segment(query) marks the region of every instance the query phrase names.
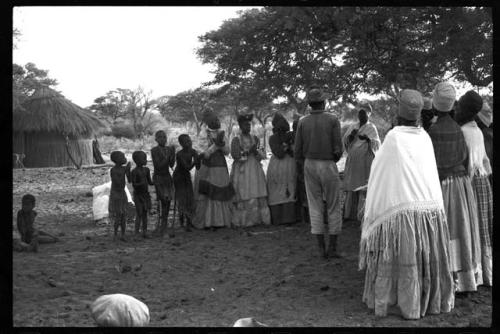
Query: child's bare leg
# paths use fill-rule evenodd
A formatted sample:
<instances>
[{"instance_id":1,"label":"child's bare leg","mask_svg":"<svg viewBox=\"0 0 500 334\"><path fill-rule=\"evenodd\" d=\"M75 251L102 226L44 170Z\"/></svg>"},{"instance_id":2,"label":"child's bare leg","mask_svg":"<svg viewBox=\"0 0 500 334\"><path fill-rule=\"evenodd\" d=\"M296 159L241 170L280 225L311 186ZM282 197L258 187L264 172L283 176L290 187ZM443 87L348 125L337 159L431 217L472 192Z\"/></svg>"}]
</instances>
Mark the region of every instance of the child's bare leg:
<instances>
[{"instance_id":1,"label":"child's bare leg","mask_svg":"<svg viewBox=\"0 0 500 334\"><path fill-rule=\"evenodd\" d=\"M161 201L161 220L160 231L160 235L163 236L168 225L168 216L170 205L170 201L168 200L164 201Z\"/></svg>"},{"instance_id":2,"label":"child's bare leg","mask_svg":"<svg viewBox=\"0 0 500 334\"><path fill-rule=\"evenodd\" d=\"M119 217L113 217L112 220L113 220L114 230L114 238L112 239L116 240L118 232L118 229L120 224L118 218Z\"/></svg>"},{"instance_id":3,"label":"child's bare leg","mask_svg":"<svg viewBox=\"0 0 500 334\"><path fill-rule=\"evenodd\" d=\"M121 234L121 240L125 240L126 221L126 219L125 215L122 215L120 218Z\"/></svg>"},{"instance_id":4,"label":"child's bare leg","mask_svg":"<svg viewBox=\"0 0 500 334\"><path fill-rule=\"evenodd\" d=\"M54 243L60 240L59 239L59 238L46 232L39 230L37 230L38 238L38 242L41 243L45 244L48 243Z\"/></svg>"},{"instance_id":5,"label":"child's bare leg","mask_svg":"<svg viewBox=\"0 0 500 334\"><path fill-rule=\"evenodd\" d=\"M142 235L145 239L147 236L147 227L148 221L147 214L147 210L144 210L143 214L142 215Z\"/></svg>"},{"instance_id":6,"label":"child's bare leg","mask_svg":"<svg viewBox=\"0 0 500 334\"><path fill-rule=\"evenodd\" d=\"M136 209L135 226L135 233L136 235L139 234L141 221L141 215L138 207L136 203Z\"/></svg>"}]
</instances>

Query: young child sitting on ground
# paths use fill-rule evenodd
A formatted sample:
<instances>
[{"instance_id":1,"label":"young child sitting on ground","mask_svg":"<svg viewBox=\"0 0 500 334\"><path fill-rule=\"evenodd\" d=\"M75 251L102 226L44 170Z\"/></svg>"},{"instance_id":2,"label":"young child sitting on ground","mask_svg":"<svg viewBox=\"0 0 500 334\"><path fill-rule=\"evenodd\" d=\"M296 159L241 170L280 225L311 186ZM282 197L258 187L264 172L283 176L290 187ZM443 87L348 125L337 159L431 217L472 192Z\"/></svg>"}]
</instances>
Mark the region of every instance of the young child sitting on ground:
<instances>
[{"instance_id":1,"label":"young child sitting on ground","mask_svg":"<svg viewBox=\"0 0 500 334\"><path fill-rule=\"evenodd\" d=\"M193 188L190 171L195 166L199 169L200 163L197 151L192 148L192 141L188 134L181 134L178 138L179 143L183 148L177 153L176 158L177 163L173 175L173 179L175 190L175 197L178 207L181 226L184 226L187 232L191 232L192 220L195 210L195 204Z\"/></svg>"},{"instance_id":2,"label":"young child sitting on ground","mask_svg":"<svg viewBox=\"0 0 500 334\"><path fill-rule=\"evenodd\" d=\"M131 172L130 180L132 183L134 191L133 196L136 211L135 230L135 234L138 235L142 221L142 237L147 239L147 217L148 213L151 209L151 199L148 188L148 185L153 185L149 168L145 166L147 163L147 157L145 152L141 151L136 151L132 153L132 158L136 166Z\"/></svg>"},{"instance_id":3,"label":"young child sitting on ground","mask_svg":"<svg viewBox=\"0 0 500 334\"><path fill-rule=\"evenodd\" d=\"M17 227L21 238L21 242L14 242L14 248L18 251L32 251L37 252L38 248L38 244L51 243L58 242L58 238L46 232L34 228L34 222L37 214L34 209L36 202L35 198L32 194L27 194L22 197L22 207L17 214Z\"/></svg>"},{"instance_id":4,"label":"young child sitting on ground","mask_svg":"<svg viewBox=\"0 0 500 334\"><path fill-rule=\"evenodd\" d=\"M131 164L127 160L123 152L119 151L113 151L110 156L111 161L115 162L115 166L111 168L110 174L111 178L111 186L108 209L110 221L113 223L114 229L114 241L117 237L118 227L121 227L121 235L120 240L125 241L126 219L128 203L127 196L125 191L126 181L126 176L130 183L130 170ZM128 164L124 167L122 166L126 163Z\"/></svg>"}]
</instances>

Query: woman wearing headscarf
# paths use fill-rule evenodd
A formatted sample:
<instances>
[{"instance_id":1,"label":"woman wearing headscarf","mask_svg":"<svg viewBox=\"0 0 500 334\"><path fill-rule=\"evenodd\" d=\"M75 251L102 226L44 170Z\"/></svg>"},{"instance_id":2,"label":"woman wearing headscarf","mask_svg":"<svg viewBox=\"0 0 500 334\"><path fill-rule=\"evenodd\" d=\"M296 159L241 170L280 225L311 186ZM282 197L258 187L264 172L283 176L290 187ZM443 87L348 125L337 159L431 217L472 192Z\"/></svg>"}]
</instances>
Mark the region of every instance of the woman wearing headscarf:
<instances>
[{"instance_id":1,"label":"woman wearing headscarf","mask_svg":"<svg viewBox=\"0 0 500 334\"><path fill-rule=\"evenodd\" d=\"M386 316L389 306L396 305L405 319L418 319L428 314L436 314L450 311L454 306L453 282L449 261L449 233L444 210L442 194L431 140L425 130L417 124L423 104L421 94L414 90L405 89L400 92L398 114L398 125L388 132L383 143L373 161L369 180L361 235L359 269L366 269L363 301L379 316Z\"/></svg>"},{"instance_id":2,"label":"woman wearing headscarf","mask_svg":"<svg viewBox=\"0 0 500 334\"><path fill-rule=\"evenodd\" d=\"M434 111L432 107L432 99L427 97L423 97L424 105L424 106L421 113L421 123L423 128L428 132L430 127L434 122Z\"/></svg>"},{"instance_id":3,"label":"woman wearing headscarf","mask_svg":"<svg viewBox=\"0 0 500 334\"><path fill-rule=\"evenodd\" d=\"M430 128L428 133L432 140L443 197L443 201L450 234L450 250L451 268L454 278L457 292L477 291L480 266L480 252L479 229L476 205L470 177L467 172L467 162L468 152L466 143L460 127L455 120L451 118L450 113L453 109L456 96L455 88L450 83L442 82L436 85L433 92L433 107L437 113L437 120Z\"/></svg>"},{"instance_id":4,"label":"woman wearing headscarf","mask_svg":"<svg viewBox=\"0 0 500 334\"><path fill-rule=\"evenodd\" d=\"M359 121L350 126L344 135L343 140L343 144L347 154L344 172L344 178L343 182L346 193L344 212L344 219L356 220L362 207L362 200L360 200L360 193L357 189L366 185L369 178L371 165L376 152L379 148L381 143L375 125L369 121L369 116L372 110L370 105L367 104L360 107L358 114Z\"/></svg>"},{"instance_id":5,"label":"woman wearing headscarf","mask_svg":"<svg viewBox=\"0 0 500 334\"><path fill-rule=\"evenodd\" d=\"M217 227L230 227L232 216L232 200L235 194L234 189L230 181L227 163L225 157L229 152L229 148L226 140L224 131L220 129L220 121L211 109L206 109L203 115L204 122L207 126L206 130L208 143L208 148L200 154L201 162L200 169L197 171L195 179L195 188L194 192L196 201L196 207L195 216L193 220L193 225L198 228L212 228L213 231Z\"/></svg>"},{"instance_id":6,"label":"woman wearing headscarf","mask_svg":"<svg viewBox=\"0 0 500 334\"><path fill-rule=\"evenodd\" d=\"M293 157L293 134L290 130L289 123L282 114L276 113L273 118L272 122L273 128L273 134L269 139L269 145L273 154L270 160L267 172L267 178L268 200L271 216L271 220L273 224L286 224L295 223L296 217L295 207L296 195L296 171L295 160Z\"/></svg>"},{"instance_id":7,"label":"woman wearing headscarf","mask_svg":"<svg viewBox=\"0 0 500 334\"><path fill-rule=\"evenodd\" d=\"M265 175L260 161L266 158L264 153L260 146L259 139L254 135L250 133L253 114L248 114L244 115L239 115L237 120L240 128L240 134L232 139L231 146L231 155L234 160L232 167L230 178L235 189L236 193L234 200L235 210L232 221L234 226L245 227L261 224L270 224L270 214L267 199L267 191Z\"/></svg>"},{"instance_id":8,"label":"woman wearing headscarf","mask_svg":"<svg viewBox=\"0 0 500 334\"><path fill-rule=\"evenodd\" d=\"M493 162L493 131L492 126L493 120L493 116L491 108L487 102L484 102L481 111L476 115L475 120L478 126L483 134L485 146L486 153L491 165ZM493 181L491 173L489 177L490 184L493 188Z\"/></svg>"},{"instance_id":9,"label":"woman wearing headscarf","mask_svg":"<svg viewBox=\"0 0 500 334\"><path fill-rule=\"evenodd\" d=\"M479 231L481 247L482 284L492 287L492 250L491 246L492 238L493 205L491 185L488 178L491 173L491 165L486 153L483 135L474 119L477 113L481 110L483 103L482 99L477 92L471 90L467 92L459 99L456 117L458 124L460 124L468 150L468 173L471 178L477 204L477 211L479 223Z\"/></svg>"}]
</instances>

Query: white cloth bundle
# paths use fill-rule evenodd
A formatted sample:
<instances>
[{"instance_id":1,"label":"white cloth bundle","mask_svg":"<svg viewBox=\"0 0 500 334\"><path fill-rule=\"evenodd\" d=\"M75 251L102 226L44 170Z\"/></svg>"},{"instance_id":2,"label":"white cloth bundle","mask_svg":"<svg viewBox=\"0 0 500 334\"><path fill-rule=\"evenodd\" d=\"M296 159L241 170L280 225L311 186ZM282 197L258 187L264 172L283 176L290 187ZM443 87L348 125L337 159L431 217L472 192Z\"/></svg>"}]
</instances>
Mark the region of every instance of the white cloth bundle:
<instances>
[{"instance_id":1,"label":"white cloth bundle","mask_svg":"<svg viewBox=\"0 0 500 334\"><path fill-rule=\"evenodd\" d=\"M233 327L266 327L268 326L264 324L257 321L253 318L240 318L242 319L238 319L234 324Z\"/></svg>"},{"instance_id":2,"label":"white cloth bundle","mask_svg":"<svg viewBox=\"0 0 500 334\"><path fill-rule=\"evenodd\" d=\"M108 217L108 209L109 197L111 186L111 181L103 184L92 188L93 198L93 220L99 220ZM133 200L127 186L125 184L125 191L127 196L128 202L133 204Z\"/></svg>"},{"instance_id":3,"label":"white cloth bundle","mask_svg":"<svg viewBox=\"0 0 500 334\"><path fill-rule=\"evenodd\" d=\"M91 306L91 313L93 318L99 326L106 327L139 327L148 326L150 319L148 307L142 302L128 295L122 294L111 294L101 296L94 301Z\"/></svg>"}]
</instances>

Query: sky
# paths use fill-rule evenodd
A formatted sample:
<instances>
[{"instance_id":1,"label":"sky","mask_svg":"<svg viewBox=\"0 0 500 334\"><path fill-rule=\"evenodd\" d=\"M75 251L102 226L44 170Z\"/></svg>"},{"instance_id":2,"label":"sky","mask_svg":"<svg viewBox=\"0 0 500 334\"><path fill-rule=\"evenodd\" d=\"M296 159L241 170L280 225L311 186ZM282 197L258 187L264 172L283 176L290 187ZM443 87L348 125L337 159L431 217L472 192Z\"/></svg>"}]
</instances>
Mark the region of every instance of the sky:
<instances>
[{"instance_id":1,"label":"sky","mask_svg":"<svg viewBox=\"0 0 500 334\"><path fill-rule=\"evenodd\" d=\"M14 42L17 48L13 49L13 59L16 64L23 65L29 62L35 63L39 69L49 70L49 77L56 79L59 84L57 88L67 98L84 108L90 106L96 98L105 95L108 91L118 88L136 89L140 86L146 91L151 91L153 98L165 95L174 95L183 91L196 88L213 78L211 65L203 65L195 54L195 49L199 46L198 37L209 31L218 29L224 20L237 17L239 11L256 7L221 6L215 7L75 7L27 6L13 8L13 26L22 32L20 39ZM456 86L459 96L472 87L466 84L461 87ZM373 99L369 95L360 93L358 99Z\"/></svg>"},{"instance_id":2,"label":"sky","mask_svg":"<svg viewBox=\"0 0 500 334\"><path fill-rule=\"evenodd\" d=\"M56 79L59 84L56 88L67 98L82 107L89 107L97 97L104 95L110 90L121 88L135 89L140 86L151 92L153 97L176 94L189 89L197 88L204 82L211 80L213 67L207 64L203 65L195 54L195 49L199 46L198 37L209 31L218 29L224 20L238 16L238 11L253 8L236 6L216 7L39 7L13 7L13 26L21 31L21 38L13 43L18 47L13 50L13 62L22 66L29 62L35 63L38 68L49 71L49 77Z\"/></svg>"}]
</instances>

